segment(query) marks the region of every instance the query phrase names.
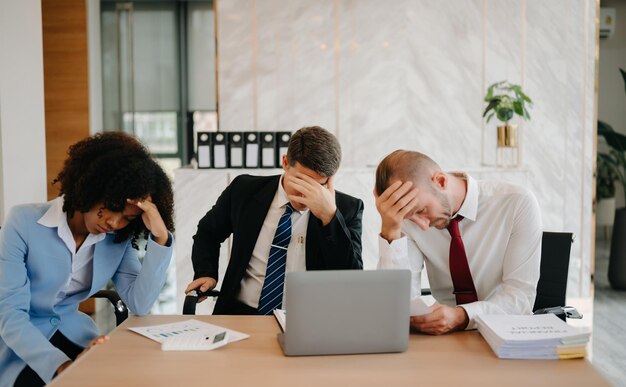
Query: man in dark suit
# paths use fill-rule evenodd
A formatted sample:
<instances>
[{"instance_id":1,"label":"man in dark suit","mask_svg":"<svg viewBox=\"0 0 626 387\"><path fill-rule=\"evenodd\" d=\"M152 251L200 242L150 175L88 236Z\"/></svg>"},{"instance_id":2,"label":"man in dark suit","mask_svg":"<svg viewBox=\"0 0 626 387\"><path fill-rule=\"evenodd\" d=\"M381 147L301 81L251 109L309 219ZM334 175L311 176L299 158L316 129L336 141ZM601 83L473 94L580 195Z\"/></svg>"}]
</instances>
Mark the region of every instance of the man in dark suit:
<instances>
[{"instance_id":1,"label":"man in dark suit","mask_svg":"<svg viewBox=\"0 0 626 387\"><path fill-rule=\"evenodd\" d=\"M273 309L284 307L284 272L314 270L362 269L361 238L363 204L361 200L334 190L334 176L341 162L341 149L336 137L321 127L314 126L300 129L291 138L286 155L281 156L284 174L266 177L246 175L239 176L226 188L210 211L200 220L194 240L192 255L195 279L187 287L186 292L199 288L203 292L217 285L220 244L233 234L231 256L213 314L269 314Z\"/></svg>"}]
</instances>

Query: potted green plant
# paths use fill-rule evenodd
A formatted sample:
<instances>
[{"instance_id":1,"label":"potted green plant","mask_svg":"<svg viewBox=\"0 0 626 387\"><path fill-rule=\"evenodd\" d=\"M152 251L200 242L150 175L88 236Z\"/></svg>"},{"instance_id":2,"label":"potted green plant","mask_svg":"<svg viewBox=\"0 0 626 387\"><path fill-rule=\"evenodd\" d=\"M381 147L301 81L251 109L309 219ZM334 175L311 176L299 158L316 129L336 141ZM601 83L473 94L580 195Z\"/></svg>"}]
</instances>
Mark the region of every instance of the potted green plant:
<instances>
[{"instance_id":1,"label":"potted green plant","mask_svg":"<svg viewBox=\"0 0 626 387\"><path fill-rule=\"evenodd\" d=\"M615 197L615 181L618 180L618 175L616 171L617 163L612 154L598 153L597 158L596 187L596 196L597 200L609 199Z\"/></svg>"},{"instance_id":2,"label":"potted green plant","mask_svg":"<svg viewBox=\"0 0 626 387\"><path fill-rule=\"evenodd\" d=\"M614 180L620 183L626 194L626 136L617 132L608 124L598 120L598 136L604 138L608 147L608 152L598 153L599 160L602 159L602 163L598 163L597 176L602 172L600 168L609 168L613 174ZM626 207L616 208L615 212L609 262L609 269L608 276L609 282L613 288L617 289L626 290L626 238L622 237L626 234ZM626 88L626 72L620 68L621 74ZM601 180L595 184L604 184Z\"/></svg>"},{"instance_id":3,"label":"potted green plant","mask_svg":"<svg viewBox=\"0 0 626 387\"><path fill-rule=\"evenodd\" d=\"M497 158L500 159L502 154L501 148L517 148L518 144L518 139L517 126L509 123L512 118L516 115L527 120L531 118L527 108L532 107L532 100L522 91L521 86L504 81L493 83L488 88L484 100L487 104L482 116L488 124L493 117L495 117L504 124L497 127ZM517 152L515 152L515 166L517 163ZM497 161L498 166L503 163Z\"/></svg>"},{"instance_id":4,"label":"potted green plant","mask_svg":"<svg viewBox=\"0 0 626 387\"><path fill-rule=\"evenodd\" d=\"M604 235L604 239L608 240L608 228L612 225L615 211L615 182L618 178L616 170L616 161L611 153L602 153L598 152L597 156L596 179L596 225L603 227Z\"/></svg>"}]
</instances>

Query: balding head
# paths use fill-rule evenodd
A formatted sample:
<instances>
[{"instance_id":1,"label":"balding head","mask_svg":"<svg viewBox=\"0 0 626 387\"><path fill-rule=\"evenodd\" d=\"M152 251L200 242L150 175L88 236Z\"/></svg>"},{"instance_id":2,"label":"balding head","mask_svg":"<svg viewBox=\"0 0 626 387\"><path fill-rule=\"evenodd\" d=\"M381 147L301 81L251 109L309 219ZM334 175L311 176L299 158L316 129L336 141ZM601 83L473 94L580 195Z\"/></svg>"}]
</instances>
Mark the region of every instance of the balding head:
<instances>
[{"instance_id":1,"label":"balding head","mask_svg":"<svg viewBox=\"0 0 626 387\"><path fill-rule=\"evenodd\" d=\"M412 181L416 186L421 187L429 184L434 173L442 171L437 163L427 156L419 152L403 150L396 150L384 158L377 167L376 174L376 191L379 196L388 188L392 181L396 180L407 181Z\"/></svg>"}]
</instances>

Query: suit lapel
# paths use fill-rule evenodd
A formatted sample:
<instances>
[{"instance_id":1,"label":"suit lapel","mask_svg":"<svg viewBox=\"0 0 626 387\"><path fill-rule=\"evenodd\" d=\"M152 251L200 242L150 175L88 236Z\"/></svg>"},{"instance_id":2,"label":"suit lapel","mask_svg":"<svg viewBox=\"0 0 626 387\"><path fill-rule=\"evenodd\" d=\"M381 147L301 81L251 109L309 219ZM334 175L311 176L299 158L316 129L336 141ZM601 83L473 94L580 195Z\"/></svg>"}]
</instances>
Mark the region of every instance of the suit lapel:
<instances>
[{"instance_id":1,"label":"suit lapel","mask_svg":"<svg viewBox=\"0 0 626 387\"><path fill-rule=\"evenodd\" d=\"M316 253L319 242L319 222L317 218L311 213L309 215L309 219L307 224L306 243L305 251L306 255L305 259L306 265L307 270L312 270L317 266L315 262L317 255Z\"/></svg>"},{"instance_id":2,"label":"suit lapel","mask_svg":"<svg viewBox=\"0 0 626 387\"><path fill-rule=\"evenodd\" d=\"M276 193L280 178L280 174L267 181L264 185L256 186L251 186L250 189L258 191L250 202L244 204L241 212L239 221L242 223L241 232L242 237L240 241L241 251L240 257L241 261L241 267L246 268L249 263L252 253L268 211Z\"/></svg>"},{"instance_id":3,"label":"suit lapel","mask_svg":"<svg viewBox=\"0 0 626 387\"><path fill-rule=\"evenodd\" d=\"M123 256L123 251L126 247L127 243L114 243L113 240L115 236L109 233L101 242L95 244L93 262L92 285L89 294L92 294L96 292L106 285L106 281L111 278L118 267Z\"/></svg>"}]
</instances>

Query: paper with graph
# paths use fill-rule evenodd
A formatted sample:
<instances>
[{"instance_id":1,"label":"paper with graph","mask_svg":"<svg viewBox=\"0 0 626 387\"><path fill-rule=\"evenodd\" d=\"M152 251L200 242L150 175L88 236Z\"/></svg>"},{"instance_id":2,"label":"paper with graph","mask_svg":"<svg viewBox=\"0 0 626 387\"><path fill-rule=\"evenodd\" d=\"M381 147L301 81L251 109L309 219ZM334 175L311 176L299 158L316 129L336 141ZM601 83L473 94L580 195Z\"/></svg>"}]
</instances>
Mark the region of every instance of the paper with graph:
<instances>
[{"instance_id":1,"label":"paper with graph","mask_svg":"<svg viewBox=\"0 0 626 387\"><path fill-rule=\"evenodd\" d=\"M139 327L130 327L128 329L160 343L162 343L169 338L184 335L196 335L200 334L210 336L214 336L224 331L228 332L228 340L230 343L251 337L249 335L236 331L194 319L173 323Z\"/></svg>"}]
</instances>

